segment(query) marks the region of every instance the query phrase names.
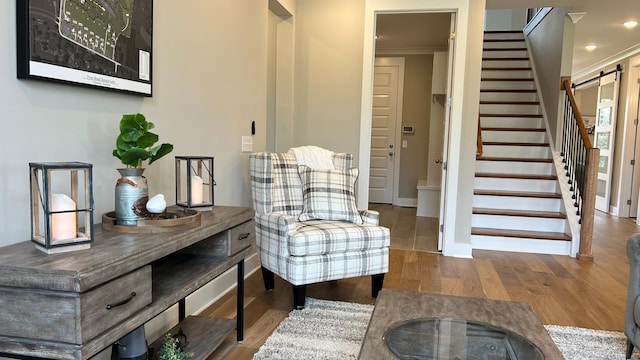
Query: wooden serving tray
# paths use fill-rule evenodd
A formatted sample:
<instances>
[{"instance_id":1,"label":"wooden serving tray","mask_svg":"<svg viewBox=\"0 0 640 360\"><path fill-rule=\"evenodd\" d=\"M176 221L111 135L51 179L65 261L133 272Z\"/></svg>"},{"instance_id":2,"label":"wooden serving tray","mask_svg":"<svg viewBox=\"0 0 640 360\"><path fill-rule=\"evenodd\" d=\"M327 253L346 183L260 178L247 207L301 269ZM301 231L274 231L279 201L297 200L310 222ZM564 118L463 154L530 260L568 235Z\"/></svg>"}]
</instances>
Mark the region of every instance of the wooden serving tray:
<instances>
[{"instance_id":1,"label":"wooden serving tray","mask_svg":"<svg viewBox=\"0 0 640 360\"><path fill-rule=\"evenodd\" d=\"M102 215L102 229L109 231L114 231L126 233L160 233L193 228L201 225L201 215L198 211L191 209L176 208L172 207L167 209L164 213L147 218L137 220L135 225L118 225L116 222L115 211L108 212Z\"/></svg>"}]
</instances>

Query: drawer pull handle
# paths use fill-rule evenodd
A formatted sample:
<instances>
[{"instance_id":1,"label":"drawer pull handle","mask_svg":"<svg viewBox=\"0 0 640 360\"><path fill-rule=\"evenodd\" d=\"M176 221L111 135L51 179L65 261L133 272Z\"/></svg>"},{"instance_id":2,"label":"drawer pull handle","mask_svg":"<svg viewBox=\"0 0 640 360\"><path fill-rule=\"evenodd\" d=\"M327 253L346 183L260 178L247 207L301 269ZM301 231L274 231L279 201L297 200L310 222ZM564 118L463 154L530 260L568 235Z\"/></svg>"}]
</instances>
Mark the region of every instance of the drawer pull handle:
<instances>
[{"instance_id":1,"label":"drawer pull handle","mask_svg":"<svg viewBox=\"0 0 640 360\"><path fill-rule=\"evenodd\" d=\"M113 308L121 306L127 303L133 299L136 295L136 292L131 292L130 296L128 298L113 304L107 304L106 307L107 310L111 310Z\"/></svg>"},{"instance_id":2,"label":"drawer pull handle","mask_svg":"<svg viewBox=\"0 0 640 360\"><path fill-rule=\"evenodd\" d=\"M240 234L240 237L239 235L238 240L242 240L247 239L250 235L250 233L242 233L244 234Z\"/></svg>"}]
</instances>

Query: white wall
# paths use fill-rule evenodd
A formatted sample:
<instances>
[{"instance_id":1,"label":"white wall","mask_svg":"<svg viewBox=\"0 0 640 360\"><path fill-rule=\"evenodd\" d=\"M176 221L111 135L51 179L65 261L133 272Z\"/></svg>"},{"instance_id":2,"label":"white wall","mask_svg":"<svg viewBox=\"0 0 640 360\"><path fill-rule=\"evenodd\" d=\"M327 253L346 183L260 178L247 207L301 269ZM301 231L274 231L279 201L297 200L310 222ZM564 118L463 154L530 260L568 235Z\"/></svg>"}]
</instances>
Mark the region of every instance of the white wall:
<instances>
[{"instance_id":1,"label":"white wall","mask_svg":"<svg viewBox=\"0 0 640 360\"><path fill-rule=\"evenodd\" d=\"M539 90L542 96L542 101L548 120L552 141L557 138L558 110L560 95L560 76L571 76L571 67L566 64L571 64L570 53L563 52L563 45L571 49L573 43L572 39L565 38L565 26L572 26L566 23L567 8L553 8L534 29L527 33L527 40L531 51L530 55L538 78Z\"/></svg>"},{"instance_id":2,"label":"white wall","mask_svg":"<svg viewBox=\"0 0 640 360\"><path fill-rule=\"evenodd\" d=\"M494 9L486 10L485 25L485 30L521 30L526 26L527 9L523 8L518 9Z\"/></svg>"},{"instance_id":3,"label":"white wall","mask_svg":"<svg viewBox=\"0 0 640 360\"><path fill-rule=\"evenodd\" d=\"M357 164L358 152L362 64L364 0L298 0L296 4L295 48L294 145L315 145L327 148L337 152L349 152L354 154Z\"/></svg>"},{"instance_id":4,"label":"white wall","mask_svg":"<svg viewBox=\"0 0 640 360\"><path fill-rule=\"evenodd\" d=\"M40 81L16 79L16 64L15 1L3 1L0 7L0 21L4 31L0 32L0 42L5 50L5 56L0 58L0 104L4 126L0 134L0 213L1 245L29 240L30 230L28 163L46 161L81 161L93 164L95 208L95 221L99 223L102 213L113 210L114 189L119 161L111 155L122 114L140 112L155 123L161 141L173 143L176 147L173 153L149 167L145 173L149 180L151 193L165 193L169 203L175 202L173 155L210 155L215 157L216 204L250 206L248 167L248 155L240 152L241 135L250 135L250 121L256 120L257 133L254 139L254 150L265 148L267 2L260 6L248 1L199 2L197 6L185 6L181 2L165 1L154 2L153 98L145 98L131 95Z\"/></svg>"}]
</instances>

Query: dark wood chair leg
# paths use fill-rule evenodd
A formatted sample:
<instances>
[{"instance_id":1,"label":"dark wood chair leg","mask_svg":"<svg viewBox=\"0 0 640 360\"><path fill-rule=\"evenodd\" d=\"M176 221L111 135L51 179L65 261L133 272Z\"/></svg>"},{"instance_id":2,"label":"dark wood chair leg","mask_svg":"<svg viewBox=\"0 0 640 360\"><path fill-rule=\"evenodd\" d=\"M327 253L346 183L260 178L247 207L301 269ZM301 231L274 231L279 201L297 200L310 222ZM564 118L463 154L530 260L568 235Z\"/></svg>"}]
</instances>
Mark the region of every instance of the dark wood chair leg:
<instances>
[{"instance_id":1,"label":"dark wood chair leg","mask_svg":"<svg viewBox=\"0 0 640 360\"><path fill-rule=\"evenodd\" d=\"M632 342L628 339L627 338L626 355L626 359L630 359L633 352L634 346Z\"/></svg>"},{"instance_id":2,"label":"dark wood chair leg","mask_svg":"<svg viewBox=\"0 0 640 360\"><path fill-rule=\"evenodd\" d=\"M275 285L274 277L274 273L264 267L261 267L265 289L270 291L274 289L274 283Z\"/></svg>"},{"instance_id":3,"label":"dark wood chair leg","mask_svg":"<svg viewBox=\"0 0 640 360\"><path fill-rule=\"evenodd\" d=\"M372 297L377 298L379 291L382 289L385 275L384 273L380 274L376 274L371 276L371 291Z\"/></svg>"},{"instance_id":4,"label":"dark wood chair leg","mask_svg":"<svg viewBox=\"0 0 640 360\"><path fill-rule=\"evenodd\" d=\"M293 285L293 291L294 309L299 310L303 309L305 305L306 291L306 285L301 285L297 286Z\"/></svg>"}]
</instances>

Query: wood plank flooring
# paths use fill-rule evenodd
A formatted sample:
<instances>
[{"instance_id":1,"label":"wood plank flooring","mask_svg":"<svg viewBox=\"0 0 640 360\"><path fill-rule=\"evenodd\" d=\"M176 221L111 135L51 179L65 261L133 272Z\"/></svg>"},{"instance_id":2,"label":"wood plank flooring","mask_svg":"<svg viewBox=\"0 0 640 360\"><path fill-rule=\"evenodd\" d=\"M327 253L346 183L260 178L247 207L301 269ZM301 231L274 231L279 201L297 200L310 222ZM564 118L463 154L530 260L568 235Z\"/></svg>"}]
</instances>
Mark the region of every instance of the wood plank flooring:
<instances>
[{"instance_id":1,"label":"wood plank flooring","mask_svg":"<svg viewBox=\"0 0 640 360\"><path fill-rule=\"evenodd\" d=\"M384 288L493 299L528 302L544 324L564 325L609 330L622 331L624 326L624 313L629 269L626 254L626 241L630 235L640 231L634 220L620 218L596 212L593 245L594 262L586 262L563 256L484 251L473 251L473 259L450 258L433 253L407 250L392 249L390 255L390 269L385 278ZM276 288L271 292L265 291L259 270L247 279L245 287L245 340L239 344L235 341L235 331L230 335L225 342L209 359L250 359L267 338L292 309L291 286L276 276ZM375 300L370 297L370 278L364 277L310 285L306 295L315 298L373 304ZM201 315L235 318L235 292L226 296L205 311Z\"/></svg>"}]
</instances>

